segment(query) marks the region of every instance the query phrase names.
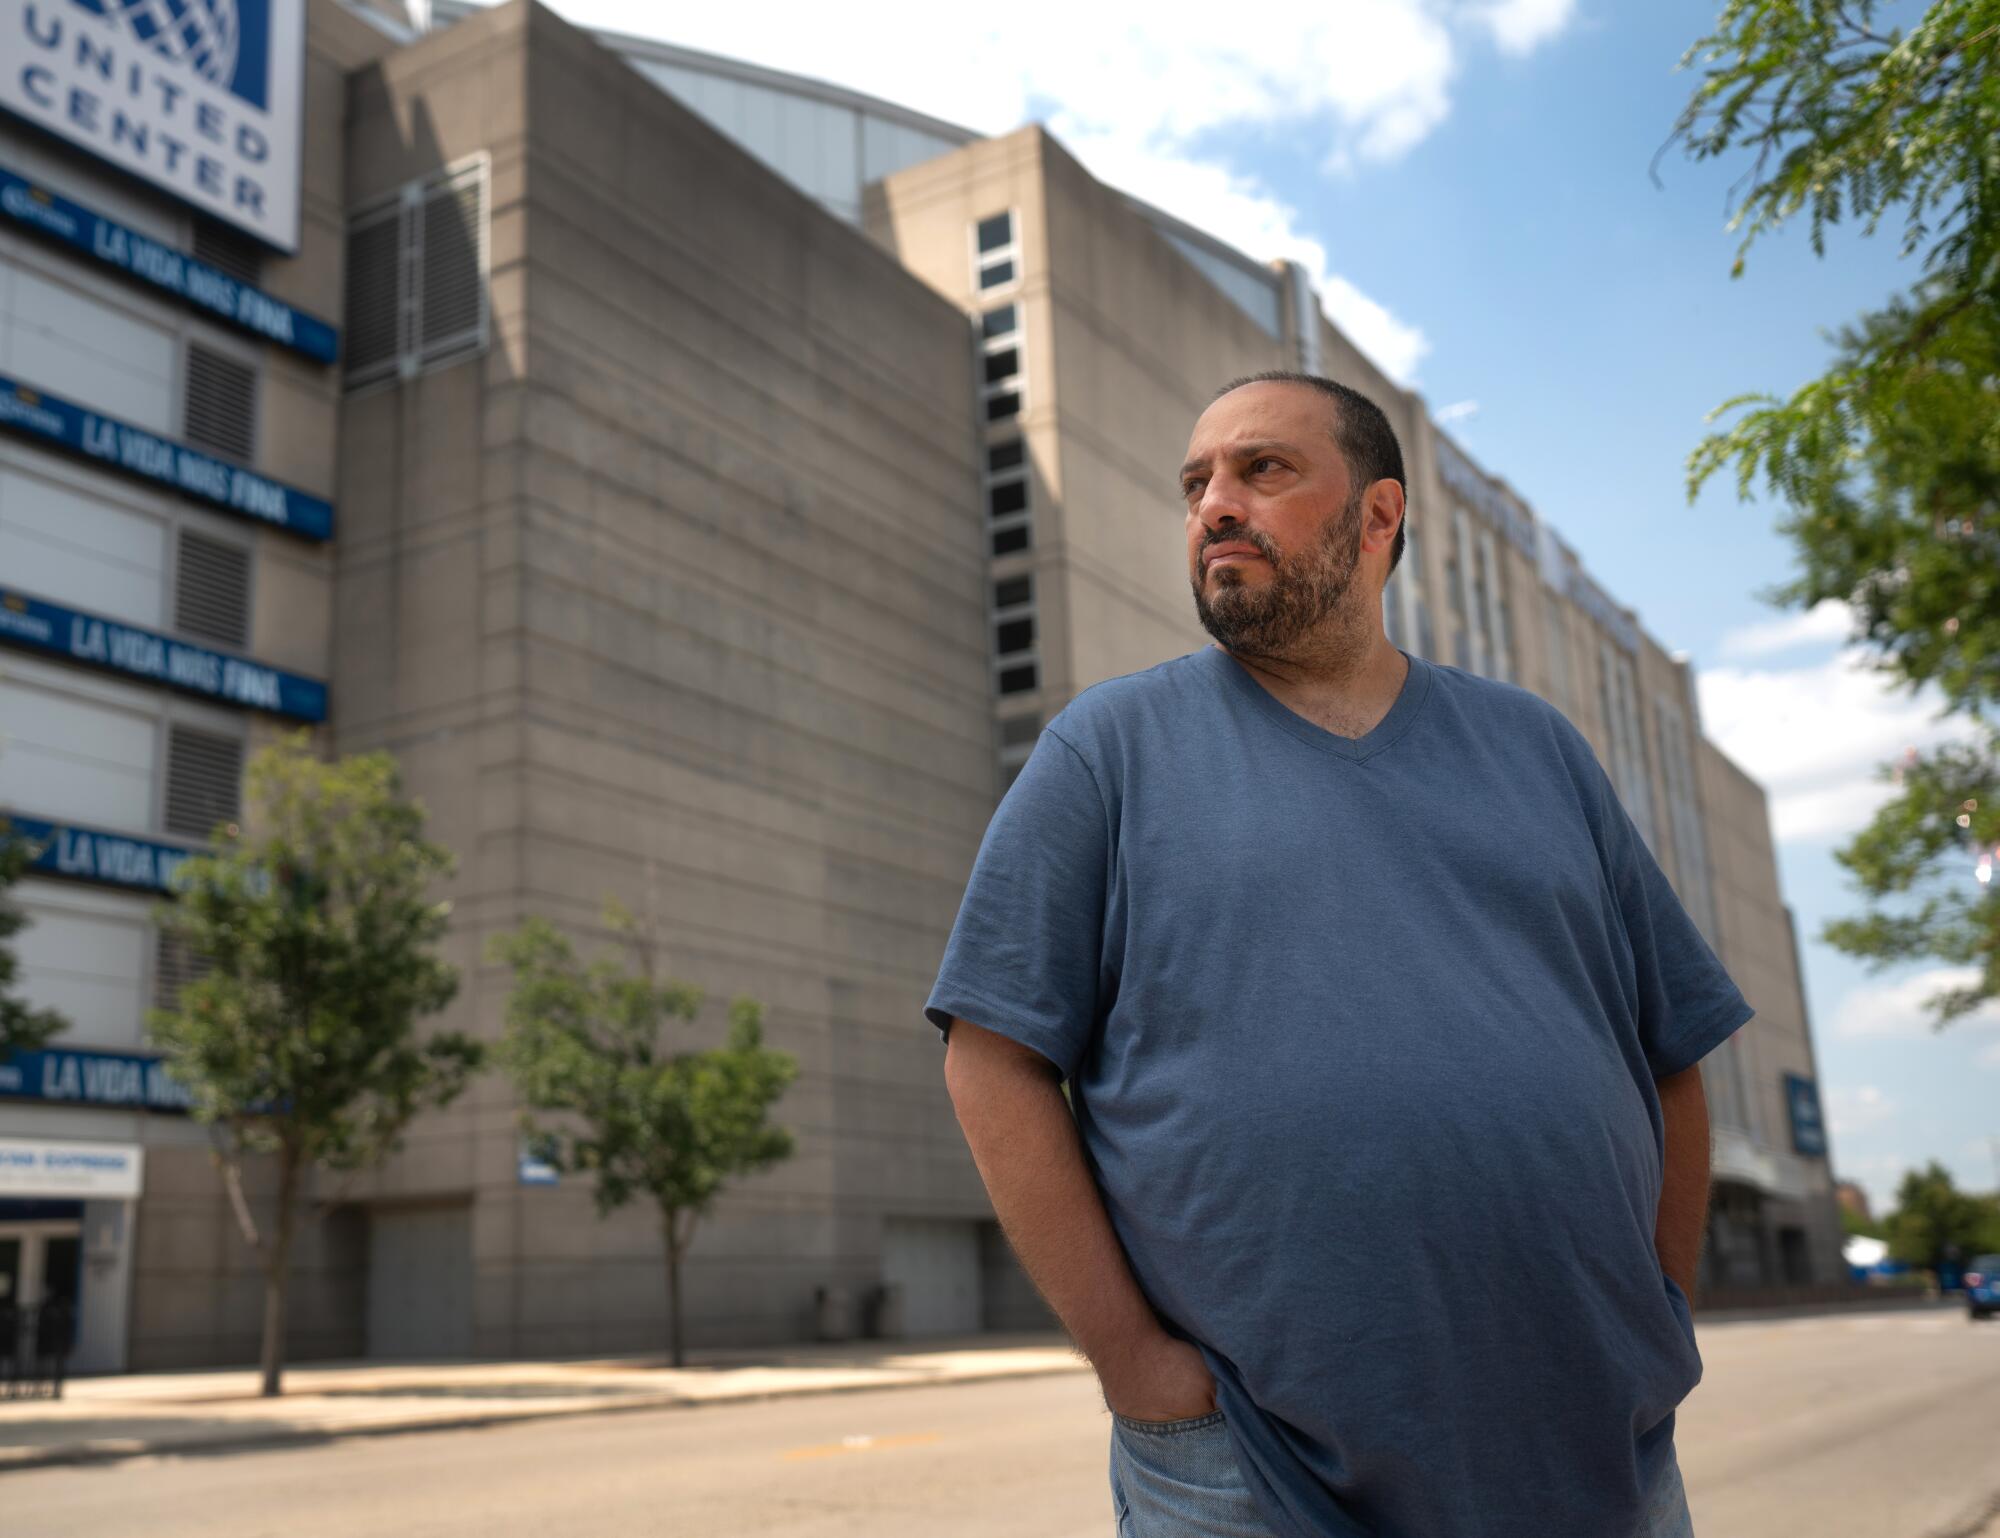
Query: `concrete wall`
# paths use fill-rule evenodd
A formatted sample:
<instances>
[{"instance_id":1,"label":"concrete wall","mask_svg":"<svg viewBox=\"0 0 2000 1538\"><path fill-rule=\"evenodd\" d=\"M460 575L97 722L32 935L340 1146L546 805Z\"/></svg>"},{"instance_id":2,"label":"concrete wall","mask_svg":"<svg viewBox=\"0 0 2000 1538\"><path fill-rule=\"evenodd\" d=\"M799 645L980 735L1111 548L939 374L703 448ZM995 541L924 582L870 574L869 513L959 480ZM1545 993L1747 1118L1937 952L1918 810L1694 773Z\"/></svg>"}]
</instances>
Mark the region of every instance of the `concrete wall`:
<instances>
[{"instance_id":1,"label":"concrete wall","mask_svg":"<svg viewBox=\"0 0 2000 1538\"><path fill-rule=\"evenodd\" d=\"M872 187L864 205L868 230L909 270L969 315L1010 300L1024 307L1026 390L1022 416L992 436L1022 436L1033 464L1034 549L991 561L993 581L1033 574L1041 669L1040 690L1002 699L1003 713L1052 715L1080 689L1206 645L1188 589L1182 513L1172 486L1191 427L1218 385L1237 374L1285 365L1286 350L1207 280L1116 192L1097 182L1042 128L1032 125L897 173ZM975 287L970 234L977 220L1009 208L1019 221L1021 281L984 294Z\"/></svg>"},{"instance_id":2,"label":"concrete wall","mask_svg":"<svg viewBox=\"0 0 2000 1538\"><path fill-rule=\"evenodd\" d=\"M255 1359L262 1319L261 1260L244 1239L227 1202L205 1130L183 1118L68 1110L37 1113L36 1131L52 1136L137 1141L146 1147L145 1187L133 1224L126 1366L141 1371ZM264 259L258 284L284 300L338 323L343 306L345 76L391 46L388 39L327 0L308 5L301 244L296 257ZM336 540L352 508L339 479L336 452L340 399L339 372L273 347L260 347L256 468L336 502ZM252 528L254 574L249 655L322 679L332 674L334 551L273 531ZM362 1252L351 1220L306 1223L297 1241L288 1323L288 1349L297 1358L351 1356L360 1349L357 1298ZM259 715L244 722L246 756L293 727ZM252 1163L246 1190L256 1218L268 1220L267 1172Z\"/></svg>"},{"instance_id":3,"label":"concrete wall","mask_svg":"<svg viewBox=\"0 0 2000 1538\"><path fill-rule=\"evenodd\" d=\"M688 1266L686 1315L695 1342L783 1341L810 1330L814 1286L873 1284L884 1215L975 1220L990 1216L942 1088L938 1042L919 1011L992 800L981 539L965 317L814 205L550 12L517 2L426 39L355 80L349 200L364 199L475 149L493 156L493 347L484 358L350 400L342 459L365 507L342 542L337 730L341 748L391 747L434 814L432 832L461 851L451 948L467 984L441 1024L495 1035L509 978L478 960L487 937L539 912L594 949L606 895L655 915L668 971L708 989L712 1001L684 1045L718 1043L728 996L746 991L765 1003L767 1042L798 1054L802 1072L774 1117L798 1136L794 1160L731 1190L700 1229ZM622 1349L660 1343L665 1309L658 1218L640 1209L600 1222L582 1185L518 1186L512 1097L495 1077L413 1132L408 1153L360 1194L365 1200L471 1194L477 1352Z\"/></svg>"},{"instance_id":4,"label":"concrete wall","mask_svg":"<svg viewBox=\"0 0 2000 1538\"><path fill-rule=\"evenodd\" d=\"M1048 270L1055 345L1054 389L1065 489L1060 516L1067 677L1051 668L1051 680L1073 691L1209 644L1196 617L1188 580L1184 512L1174 487L1193 424L1223 382L1247 372L1287 366L1286 350L1209 282L1117 194L1096 181L1056 142L1040 134L1048 226Z\"/></svg>"},{"instance_id":5,"label":"concrete wall","mask_svg":"<svg viewBox=\"0 0 2000 1538\"><path fill-rule=\"evenodd\" d=\"M1717 747L1703 739L1696 754L1720 929L1719 954L1758 1015L1737 1038L1751 1092L1758 1098L1752 1116L1760 1127L1786 1193L1765 1200L1766 1230L1792 1225L1805 1229L1814 1281L1843 1281L1842 1236L1829 1158L1806 1158L1793 1153L1782 1079L1789 1073L1819 1082L1796 956L1794 929L1779 890L1766 793Z\"/></svg>"}]
</instances>

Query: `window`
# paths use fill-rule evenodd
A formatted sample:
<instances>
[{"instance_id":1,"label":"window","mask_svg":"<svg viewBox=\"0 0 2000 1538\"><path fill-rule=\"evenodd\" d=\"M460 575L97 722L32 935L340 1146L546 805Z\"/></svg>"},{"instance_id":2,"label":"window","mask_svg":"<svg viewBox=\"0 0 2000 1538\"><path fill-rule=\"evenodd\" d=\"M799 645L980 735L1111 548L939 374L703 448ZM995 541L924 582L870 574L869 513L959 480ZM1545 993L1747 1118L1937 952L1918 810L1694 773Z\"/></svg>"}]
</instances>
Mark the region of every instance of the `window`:
<instances>
[{"instance_id":1,"label":"window","mask_svg":"<svg viewBox=\"0 0 2000 1538\"><path fill-rule=\"evenodd\" d=\"M997 691L1003 695L1031 690L1038 686L1037 640L1033 577L1029 574L997 581L993 589L993 633Z\"/></svg>"},{"instance_id":2,"label":"window","mask_svg":"<svg viewBox=\"0 0 2000 1538\"><path fill-rule=\"evenodd\" d=\"M975 347L985 422L998 424L1013 423L1022 413L1026 383L1023 306L1015 301L987 311L979 317ZM991 554L998 557L1031 548L1029 478L1024 440L1009 435L989 443L986 448L986 496Z\"/></svg>"},{"instance_id":3,"label":"window","mask_svg":"<svg viewBox=\"0 0 2000 1538\"><path fill-rule=\"evenodd\" d=\"M980 221L976 228L977 247L982 256L988 253L999 251L1013 244L1012 214L1008 212L988 217Z\"/></svg>"},{"instance_id":4,"label":"window","mask_svg":"<svg viewBox=\"0 0 2000 1538\"><path fill-rule=\"evenodd\" d=\"M977 347L980 387L987 422L1007 420L1020 414L1025 385L1024 342L1020 304L1006 304L981 316Z\"/></svg>"},{"instance_id":5,"label":"window","mask_svg":"<svg viewBox=\"0 0 2000 1538\"><path fill-rule=\"evenodd\" d=\"M1678 895L1704 935L1714 942L1717 937L1717 919L1686 722L1667 695L1656 694L1655 703L1671 840L1675 855Z\"/></svg>"},{"instance_id":6,"label":"window","mask_svg":"<svg viewBox=\"0 0 2000 1538\"><path fill-rule=\"evenodd\" d=\"M1039 715L1003 719L1000 724L1000 740L1003 748L1031 748L1039 736L1042 724Z\"/></svg>"},{"instance_id":7,"label":"window","mask_svg":"<svg viewBox=\"0 0 2000 1538\"><path fill-rule=\"evenodd\" d=\"M1033 615L1001 622L996 626L995 639L995 652L1003 656L1032 650L1035 640L1035 623Z\"/></svg>"},{"instance_id":8,"label":"window","mask_svg":"<svg viewBox=\"0 0 2000 1538\"><path fill-rule=\"evenodd\" d=\"M411 182L351 215L347 231L346 382L349 388L413 375L479 354L487 347L489 321L488 288L489 163L484 153L447 170Z\"/></svg>"},{"instance_id":9,"label":"window","mask_svg":"<svg viewBox=\"0 0 2000 1538\"><path fill-rule=\"evenodd\" d=\"M977 291L984 292L1013 282L1018 278L1019 250L1017 222L1012 210L982 218L974 225L973 251L974 285Z\"/></svg>"},{"instance_id":10,"label":"window","mask_svg":"<svg viewBox=\"0 0 2000 1538\"><path fill-rule=\"evenodd\" d=\"M987 451L986 497L992 555L997 556L1019 552L1031 547L1029 486L1024 443L1017 437L988 444Z\"/></svg>"},{"instance_id":11,"label":"window","mask_svg":"<svg viewBox=\"0 0 2000 1538\"><path fill-rule=\"evenodd\" d=\"M1025 479L1017 479L993 485L989 488L989 517L996 519L1024 510L1027 506L1027 493Z\"/></svg>"},{"instance_id":12,"label":"window","mask_svg":"<svg viewBox=\"0 0 2000 1538\"><path fill-rule=\"evenodd\" d=\"M1039 715L1003 717L999 723L999 763L1003 790L1011 785L1030 756L1043 724Z\"/></svg>"},{"instance_id":13,"label":"window","mask_svg":"<svg viewBox=\"0 0 2000 1538\"><path fill-rule=\"evenodd\" d=\"M1647 748L1638 708L1636 679L1630 659L1607 638L1599 638L1600 701L1611 746L1611 762L1608 768L1620 799L1649 849L1656 849Z\"/></svg>"},{"instance_id":14,"label":"window","mask_svg":"<svg viewBox=\"0 0 2000 1538\"><path fill-rule=\"evenodd\" d=\"M1504 681L1512 681L1513 677L1506 596L1505 568L1494 532L1488 528L1480 528L1475 536L1479 564L1478 594L1483 646L1489 675Z\"/></svg>"},{"instance_id":15,"label":"window","mask_svg":"<svg viewBox=\"0 0 2000 1538\"><path fill-rule=\"evenodd\" d=\"M1550 686L1552 703L1567 714L1572 710L1567 628L1563 610L1563 601L1554 590L1545 590L1541 596L1546 628Z\"/></svg>"}]
</instances>

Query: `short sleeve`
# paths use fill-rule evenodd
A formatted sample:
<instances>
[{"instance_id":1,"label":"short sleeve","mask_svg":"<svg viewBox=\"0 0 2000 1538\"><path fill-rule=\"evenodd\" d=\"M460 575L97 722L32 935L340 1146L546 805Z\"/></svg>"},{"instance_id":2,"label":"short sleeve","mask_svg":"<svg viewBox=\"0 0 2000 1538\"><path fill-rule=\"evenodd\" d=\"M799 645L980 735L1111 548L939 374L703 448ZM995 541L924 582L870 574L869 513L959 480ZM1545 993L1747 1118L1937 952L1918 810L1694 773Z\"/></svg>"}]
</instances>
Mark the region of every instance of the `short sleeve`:
<instances>
[{"instance_id":1,"label":"short sleeve","mask_svg":"<svg viewBox=\"0 0 2000 1538\"><path fill-rule=\"evenodd\" d=\"M1754 1015L1753 1010L1692 919L1647 846L1600 765L1598 775L1603 804L1607 863L1636 972L1640 1042L1654 1078L1666 1078L1696 1064Z\"/></svg>"},{"instance_id":2,"label":"short sleeve","mask_svg":"<svg viewBox=\"0 0 2000 1538\"><path fill-rule=\"evenodd\" d=\"M1043 730L1026 764L990 820L924 1013L945 1034L954 1016L1019 1041L1047 1058L1067 1079L1075 1076L1098 1017L1100 959L1109 862L1109 832L1107 808L1090 768L1068 742L1052 728Z\"/></svg>"}]
</instances>

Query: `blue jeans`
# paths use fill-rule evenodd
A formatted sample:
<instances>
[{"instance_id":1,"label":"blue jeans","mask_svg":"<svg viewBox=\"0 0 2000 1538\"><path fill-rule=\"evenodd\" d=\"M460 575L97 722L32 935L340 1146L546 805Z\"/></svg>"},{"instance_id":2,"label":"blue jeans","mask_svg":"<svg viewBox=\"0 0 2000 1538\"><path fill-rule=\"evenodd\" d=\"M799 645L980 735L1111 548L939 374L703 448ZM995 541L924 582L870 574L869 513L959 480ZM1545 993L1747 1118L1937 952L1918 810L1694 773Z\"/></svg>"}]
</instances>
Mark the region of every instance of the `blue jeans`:
<instances>
[{"instance_id":1,"label":"blue jeans","mask_svg":"<svg viewBox=\"0 0 2000 1538\"><path fill-rule=\"evenodd\" d=\"M1114 1414L1109 1470L1118 1538L1277 1538L1258 1512L1236 1460L1221 1410L1206 1415L1168 1422L1143 1422ZM1670 1462L1636 1538L1695 1538L1677 1462Z\"/></svg>"}]
</instances>

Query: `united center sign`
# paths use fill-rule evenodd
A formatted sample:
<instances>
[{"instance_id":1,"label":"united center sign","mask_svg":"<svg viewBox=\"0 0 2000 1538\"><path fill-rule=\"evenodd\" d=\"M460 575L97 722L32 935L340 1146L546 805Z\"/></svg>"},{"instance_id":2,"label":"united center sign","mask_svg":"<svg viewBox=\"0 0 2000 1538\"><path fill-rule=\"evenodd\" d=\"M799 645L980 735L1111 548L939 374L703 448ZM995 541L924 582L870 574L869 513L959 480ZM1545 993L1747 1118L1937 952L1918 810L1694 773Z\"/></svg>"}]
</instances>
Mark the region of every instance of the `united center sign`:
<instances>
[{"instance_id":1,"label":"united center sign","mask_svg":"<svg viewBox=\"0 0 2000 1538\"><path fill-rule=\"evenodd\" d=\"M305 0L0 0L0 106L288 254L298 249Z\"/></svg>"}]
</instances>

